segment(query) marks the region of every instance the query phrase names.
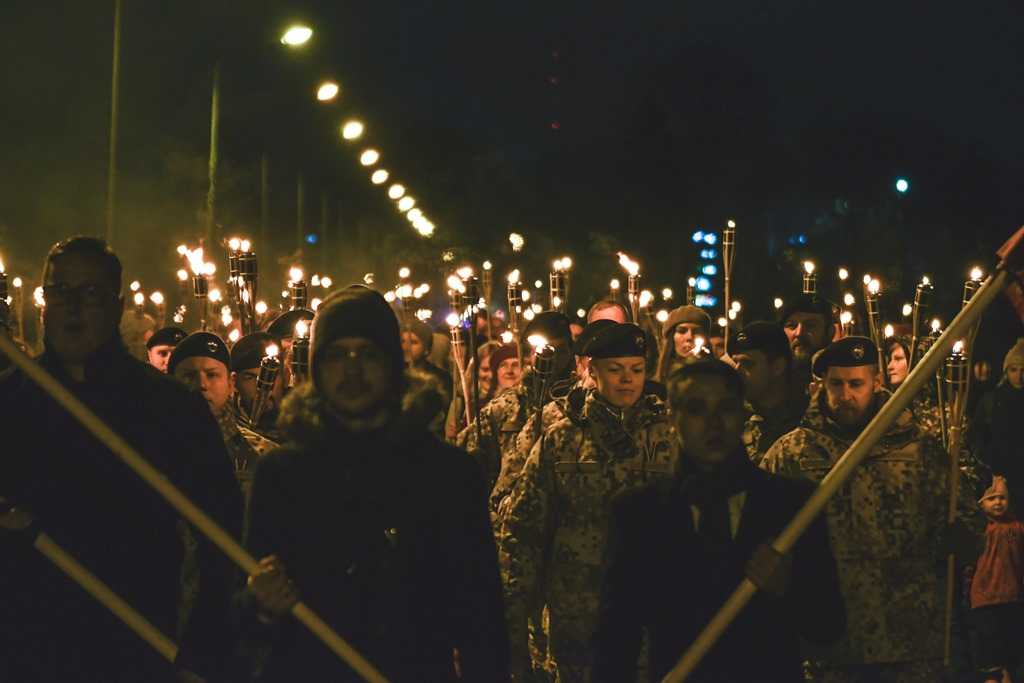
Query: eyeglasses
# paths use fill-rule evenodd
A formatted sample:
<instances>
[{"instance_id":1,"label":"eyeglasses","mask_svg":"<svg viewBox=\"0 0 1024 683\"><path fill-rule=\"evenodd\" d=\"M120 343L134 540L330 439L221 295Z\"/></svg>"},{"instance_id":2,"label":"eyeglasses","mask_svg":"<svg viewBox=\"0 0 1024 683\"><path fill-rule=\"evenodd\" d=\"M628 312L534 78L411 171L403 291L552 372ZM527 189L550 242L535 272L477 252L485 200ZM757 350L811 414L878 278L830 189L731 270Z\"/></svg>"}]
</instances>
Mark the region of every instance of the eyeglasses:
<instances>
[{"instance_id":1,"label":"eyeglasses","mask_svg":"<svg viewBox=\"0 0 1024 683\"><path fill-rule=\"evenodd\" d=\"M98 306L104 303L110 298L116 298L117 295L101 285L91 284L84 284L77 287L71 287L63 282L42 287L45 304L58 306L70 304L73 299L77 299L83 306Z\"/></svg>"},{"instance_id":2,"label":"eyeglasses","mask_svg":"<svg viewBox=\"0 0 1024 683\"><path fill-rule=\"evenodd\" d=\"M343 365L353 362L361 365L366 363L381 364L386 362L387 354L378 347L369 345L350 349L338 346L329 346L324 350L323 361L327 364L334 364Z\"/></svg>"}]
</instances>

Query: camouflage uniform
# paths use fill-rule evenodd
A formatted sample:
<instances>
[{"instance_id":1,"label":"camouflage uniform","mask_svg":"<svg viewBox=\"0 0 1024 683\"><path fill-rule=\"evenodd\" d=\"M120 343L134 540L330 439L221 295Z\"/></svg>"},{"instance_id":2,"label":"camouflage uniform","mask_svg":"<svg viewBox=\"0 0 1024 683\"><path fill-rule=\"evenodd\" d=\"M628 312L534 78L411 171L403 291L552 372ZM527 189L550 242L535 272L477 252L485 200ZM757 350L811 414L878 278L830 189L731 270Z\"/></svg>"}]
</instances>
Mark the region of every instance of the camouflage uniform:
<instances>
[{"instance_id":1,"label":"camouflage uniform","mask_svg":"<svg viewBox=\"0 0 1024 683\"><path fill-rule=\"evenodd\" d=\"M252 471L259 456L276 447L275 443L251 430L238 424L232 404L229 402L215 415L237 478L242 489L243 494L247 494Z\"/></svg>"},{"instance_id":2,"label":"camouflage uniform","mask_svg":"<svg viewBox=\"0 0 1024 683\"><path fill-rule=\"evenodd\" d=\"M944 586L935 569L942 563L935 539L945 523L949 501L949 458L939 443L923 432L908 409L903 411L826 507L831 546L837 562L841 587L848 614L848 629L837 645L812 653L826 670L826 680L853 680L865 671L865 665L934 671L942 655ZM776 442L766 454L761 466L768 471L820 482L856 438L832 420L827 404L827 394L822 390L809 408L799 427ZM984 520L961 478L958 515L979 532L984 528ZM885 390L876 396L876 411L889 396ZM924 677L900 675L892 680L928 680Z\"/></svg>"},{"instance_id":3,"label":"camouflage uniform","mask_svg":"<svg viewBox=\"0 0 1024 683\"><path fill-rule=\"evenodd\" d=\"M271 442L275 445L281 445L286 442L280 431L275 427L271 425L259 424L249 427L249 414L242 405L239 395L235 394L231 400L236 421L240 429L244 428L257 434L261 437Z\"/></svg>"},{"instance_id":4,"label":"camouflage uniform","mask_svg":"<svg viewBox=\"0 0 1024 683\"><path fill-rule=\"evenodd\" d=\"M501 469L501 465L504 454L514 449L519 432L526 422L529 412L529 385L524 382L497 395L481 408L475 420L462 430L456 438L456 445L475 456L483 467L488 487L493 487Z\"/></svg>"},{"instance_id":5,"label":"camouflage uniform","mask_svg":"<svg viewBox=\"0 0 1024 683\"><path fill-rule=\"evenodd\" d=\"M798 426L808 408L809 400L806 385L802 385L795 381L788 381L786 389L786 394L782 402L774 410L758 412L753 407L747 419L743 435L743 442L752 463L760 463L768 449L780 438Z\"/></svg>"},{"instance_id":6,"label":"camouflage uniform","mask_svg":"<svg viewBox=\"0 0 1024 683\"><path fill-rule=\"evenodd\" d=\"M589 677L588 639L596 618L609 501L617 492L640 485L653 477L670 476L675 458L665 406L657 397L645 396L624 412L609 408L592 389L587 396L580 420L563 419L550 428L532 450L500 520L499 555L505 585L514 677L528 677L527 620L545 600L550 614L549 648L557 682L586 681Z\"/></svg>"}]
</instances>

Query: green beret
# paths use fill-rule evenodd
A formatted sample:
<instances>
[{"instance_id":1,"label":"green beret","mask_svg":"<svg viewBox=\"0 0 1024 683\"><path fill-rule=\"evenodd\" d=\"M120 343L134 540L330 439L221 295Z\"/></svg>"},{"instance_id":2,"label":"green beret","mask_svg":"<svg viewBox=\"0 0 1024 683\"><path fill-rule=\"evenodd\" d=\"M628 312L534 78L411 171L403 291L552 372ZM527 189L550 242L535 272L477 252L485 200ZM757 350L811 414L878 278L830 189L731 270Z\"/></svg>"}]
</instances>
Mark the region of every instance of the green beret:
<instances>
[{"instance_id":1,"label":"green beret","mask_svg":"<svg viewBox=\"0 0 1024 683\"><path fill-rule=\"evenodd\" d=\"M146 343L147 349L152 349L157 346L177 346L180 342L186 338L187 334L183 329L173 327L165 327L155 332Z\"/></svg>"},{"instance_id":2,"label":"green beret","mask_svg":"<svg viewBox=\"0 0 1024 683\"><path fill-rule=\"evenodd\" d=\"M639 326L631 323L615 323L597 332L581 351L581 355L595 359L629 357L646 357L647 347L645 334Z\"/></svg>"},{"instance_id":3,"label":"green beret","mask_svg":"<svg viewBox=\"0 0 1024 683\"><path fill-rule=\"evenodd\" d=\"M231 368L230 355L226 345L222 339L216 335L208 332L197 332L188 336L175 347L168 361L168 374L174 374L176 366L186 359L193 357L202 357L211 358L221 362L229 372Z\"/></svg>"},{"instance_id":4,"label":"green beret","mask_svg":"<svg viewBox=\"0 0 1024 683\"><path fill-rule=\"evenodd\" d=\"M574 343L575 348L581 351L580 355L583 355L582 352L598 332L610 326L618 324L615 321L607 319L598 319L586 325L577 337Z\"/></svg>"},{"instance_id":5,"label":"green beret","mask_svg":"<svg viewBox=\"0 0 1024 683\"><path fill-rule=\"evenodd\" d=\"M812 362L812 372L817 377L824 377L829 367L857 367L875 365L879 364L878 348L870 338L858 336L849 336L841 339L831 344L816 354Z\"/></svg>"}]
</instances>

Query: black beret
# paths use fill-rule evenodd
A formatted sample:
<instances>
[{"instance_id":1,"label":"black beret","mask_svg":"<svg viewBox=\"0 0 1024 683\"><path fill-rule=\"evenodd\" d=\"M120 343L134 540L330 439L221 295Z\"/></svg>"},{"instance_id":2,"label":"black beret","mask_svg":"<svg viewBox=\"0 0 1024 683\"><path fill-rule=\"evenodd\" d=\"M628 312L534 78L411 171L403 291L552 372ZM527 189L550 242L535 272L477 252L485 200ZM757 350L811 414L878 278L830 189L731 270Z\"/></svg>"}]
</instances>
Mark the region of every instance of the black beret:
<instances>
[{"instance_id":1,"label":"black beret","mask_svg":"<svg viewBox=\"0 0 1024 683\"><path fill-rule=\"evenodd\" d=\"M616 323L601 330L582 348L581 355L588 356L593 359L631 357L645 357L647 350L646 337L643 330L637 325L630 323Z\"/></svg>"},{"instance_id":2,"label":"black beret","mask_svg":"<svg viewBox=\"0 0 1024 683\"><path fill-rule=\"evenodd\" d=\"M787 300L781 309L779 316L779 323L783 325L789 316L796 312L803 312L824 315L828 324L832 324L835 307L833 303L824 297L814 294L802 293Z\"/></svg>"},{"instance_id":3,"label":"black beret","mask_svg":"<svg viewBox=\"0 0 1024 683\"><path fill-rule=\"evenodd\" d=\"M874 365L879 363L878 348L870 338L857 336L849 336L841 339L831 344L816 354L812 362L812 372L817 377L824 377L829 367L856 367Z\"/></svg>"},{"instance_id":4,"label":"black beret","mask_svg":"<svg viewBox=\"0 0 1024 683\"><path fill-rule=\"evenodd\" d=\"M279 358L283 353L283 346L280 338L268 332L255 332L244 336L237 341L232 348L230 356L232 369L237 372L260 367L262 359L267 356L267 346L276 346Z\"/></svg>"},{"instance_id":5,"label":"black beret","mask_svg":"<svg viewBox=\"0 0 1024 683\"><path fill-rule=\"evenodd\" d=\"M526 325L521 334L521 339L525 340L534 335L539 335L548 340L563 338L572 339L572 335L569 318L564 314L554 311L545 311L538 314Z\"/></svg>"},{"instance_id":6,"label":"black beret","mask_svg":"<svg viewBox=\"0 0 1024 683\"><path fill-rule=\"evenodd\" d=\"M147 349L151 349L157 346L176 346L188 335L185 331L177 327L165 327L155 332L146 343Z\"/></svg>"},{"instance_id":7,"label":"black beret","mask_svg":"<svg viewBox=\"0 0 1024 683\"><path fill-rule=\"evenodd\" d=\"M728 353L732 356L754 350L763 352L769 358L791 358L792 352L789 339L782 327L776 324L768 322L755 322L748 325L738 332L730 335L728 342Z\"/></svg>"},{"instance_id":8,"label":"black beret","mask_svg":"<svg viewBox=\"0 0 1024 683\"><path fill-rule=\"evenodd\" d=\"M586 348L587 344L592 340L597 333L606 328L619 323L608 319L598 319L586 325L577 337L574 343L575 348L581 351Z\"/></svg>"},{"instance_id":9,"label":"black beret","mask_svg":"<svg viewBox=\"0 0 1024 683\"><path fill-rule=\"evenodd\" d=\"M303 321L307 322L307 328L315 316L314 312L306 309L292 309L278 316L270 325L266 331L276 336L281 339L289 339L295 336L295 327L298 322Z\"/></svg>"},{"instance_id":10,"label":"black beret","mask_svg":"<svg viewBox=\"0 0 1024 683\"><path fill-rule=\"evenodd\" d=\"M168 373L173 375L177 365L186 359L193 357L202 357L211 358L220 362L230 371L231 367L230 356L226 345L222 339L216 335L208 332L197 332L188 336L177 345L172 353L168 362Z\"/></svg>"}]
</instances>

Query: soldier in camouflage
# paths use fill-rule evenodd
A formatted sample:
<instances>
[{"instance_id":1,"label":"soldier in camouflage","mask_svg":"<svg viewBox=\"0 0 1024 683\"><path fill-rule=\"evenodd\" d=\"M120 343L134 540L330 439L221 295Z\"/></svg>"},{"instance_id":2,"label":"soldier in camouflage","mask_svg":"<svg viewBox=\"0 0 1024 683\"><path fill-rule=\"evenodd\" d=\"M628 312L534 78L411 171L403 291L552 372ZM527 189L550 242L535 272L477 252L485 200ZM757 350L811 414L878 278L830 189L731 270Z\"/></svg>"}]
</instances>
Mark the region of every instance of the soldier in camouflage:
<instances>
[{"instance_id":1,"label":"soldier in camouflage","mask_svg":"<svg viewBox=\"0 0 1024 683\"><path fill-rule=\"evenodd\" d=\"M764 454L775 441L798 425L808 407L807 385L799 382L792 373L793 359L788 337L780 326L767 322L754 322L730 337L728 347L730 356L744 381L744 396L750 413L746 421L743 437L745 447L752 462L759 464Z\"/></svg>"},{"instance_id":2,"label":"soldier in camouflage","mask_svg":"<svg viewBox=\"0 0 1024 683\"><path fill-rule=\"evenodd\" d=\"M537 604L547 604L549 615L549 652L554 679L561 683L589 681L590 663L588 640L595 622L608 506L612 495L658 477L670 477L675 457L664 402L643 392L646 369L646 342L640 327L620 322L596 334L583 351L590 359L590 370L597 386L588 392L580 416L563 419L547 430L532 450L500 519L499 553L506 594L514 681L530 680L532 675L527 640L529 615L537 613Z\"/></svg>"},{"instance_id":3,"label":"soldier in camouflage","mask_svg":"<svg viewBox=\"0 0 1024 683\"><path fill-rule=\"evenodd\" d=\"M569 377L572 370L572 337L568 318L562 313L547 311L538 315L525 327L521 336L521 352L524 358L529 358L531 367L524 374L520 384L498 395L482 408L476 419L460 432L455 443L477 458L484 470L489 490L493 488L502 469L502 461L515 450L518 436L533 411L540 409L550 398L542 387L540 397L531 395L535 374L532 368L534 352L528 341L531 337L540 336L555 350L552 375L544 384L549 387Z\"/></svg>"},{"instance_id":4,"label":"soldier in camouflage","mask_svg":"<svg viewBox=\"0 0 1024 683\"><path fill-rule=\"evenodd\" d=\"M958 523L946 526L950 492L948 456L935 439L923 432L910 410L903 411L826 508L831 545L837 562L842 593L848 609L848 630L836 646L808 652L821 665L820 680L829 683L866 682L933 683L940 680L943 633L943 582L936 570L951 550L964 560L975 548L985 523L961 477L953 484L960 487ZM798 428L781 438L767 451L761 467L773 472L820 482L863 430L890 394L883 388L876 345L865 337L847 337L833 344L815 358L813 370L825 383Z\"/></svg>"}]
</instances>

